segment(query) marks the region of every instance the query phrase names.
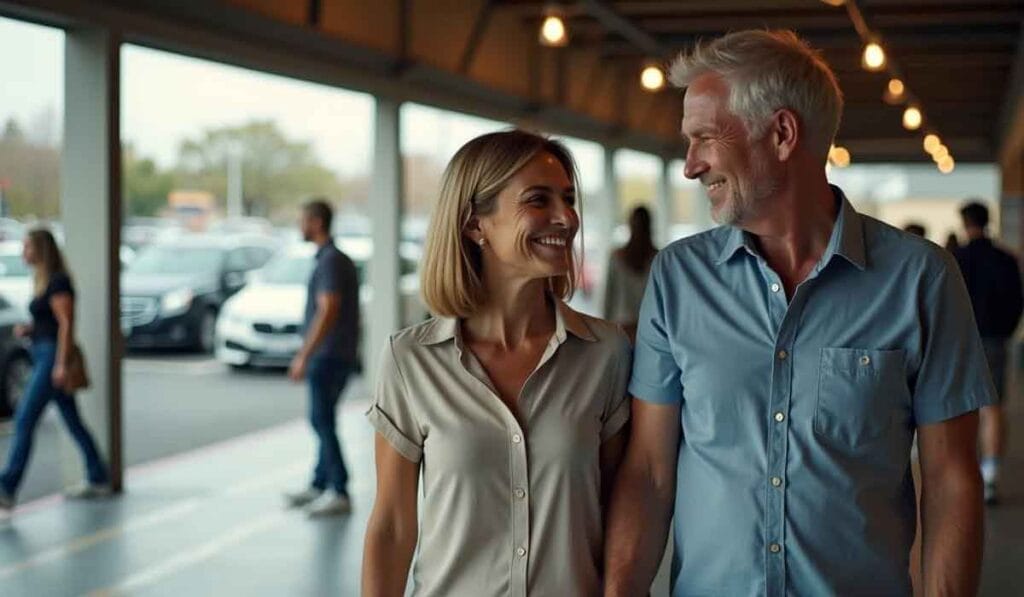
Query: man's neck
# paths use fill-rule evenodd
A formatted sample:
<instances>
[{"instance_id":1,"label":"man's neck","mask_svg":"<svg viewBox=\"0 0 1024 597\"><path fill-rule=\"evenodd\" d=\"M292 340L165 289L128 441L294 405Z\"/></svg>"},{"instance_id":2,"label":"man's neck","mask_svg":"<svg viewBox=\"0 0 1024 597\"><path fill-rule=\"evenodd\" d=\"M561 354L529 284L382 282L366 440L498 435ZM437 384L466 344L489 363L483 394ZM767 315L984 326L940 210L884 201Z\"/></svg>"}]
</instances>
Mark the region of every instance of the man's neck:
<instances>
[{"instance_id":1,"label":"man's neck","mask_svg":"<svg viewBox=\"0 0 1024 597\"><path fill-rule=\"evenodd\" d=\"M784 186L773 196L765 200L766 212L763 216L740 226L755 237L759 249L772 269L781 277L790 296L794 288L808 276L827 249L838 215L838 210L834 194L823 174L818 180L807 182L792 181Z\"/></svg>"}]
</instances>

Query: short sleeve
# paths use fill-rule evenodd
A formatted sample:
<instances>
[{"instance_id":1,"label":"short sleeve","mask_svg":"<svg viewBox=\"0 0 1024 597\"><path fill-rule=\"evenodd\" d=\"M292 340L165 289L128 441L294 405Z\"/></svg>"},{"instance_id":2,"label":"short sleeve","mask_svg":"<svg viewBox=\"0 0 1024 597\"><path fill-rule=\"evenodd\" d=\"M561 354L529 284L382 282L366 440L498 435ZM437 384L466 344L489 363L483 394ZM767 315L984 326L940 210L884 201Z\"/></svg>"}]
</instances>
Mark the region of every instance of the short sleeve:
<instances>
[{"instance_id":1,"label":"short sleeve","mask_svg":"<svg viewBox=\"0 0 1024 597\"><path fill-rule=\"evenodd\" d=\"M420 462L422 454L423 437L413 411L404 380L394 353L393 340L390 340L381 355L373 406L366 412L367 419L380 434L404 457L413 462Z\"/></svg>"},{"instance_id":2,"label":"short sleeve","mask_svg":"<svg viewBox=\"0 0 1024 597\"><path fill-rule=\"evenodd\" d=\"M664 251L655 258L641 305L629 389L629 393L639 399L649 402L666 404L677 403L682 400L682 389L680 385L680 368L671 350L669 331L666 324L666 292L664 271L666 260Z\"/></svg>"},{"instance_id":3,"label":"short sleeve","mask_svg":"<svg viewBox=\"0 0 1024 597\"><path fill-rule=\"evenodd\" d=\"M943 266L924 295L922 345L918 367L912 378L913 412L918 425L932 424L953 418L996 402L996 394L964 281L958 269L951 257L944 259Z\"/></svg>"},{"instance_id":4,"label":"short sleeve","mask_svg":"<svg viewBox=\"0 0 1024 597\"><path fill-rule=\"evenodd\" d=\"M62 274L54 274L50 280L47 289L47 295L51 297L60 294L67 294L74 295L74 291L69 276Z\"/></svg>"},{"instance_id":5,"label":"short sleeve","mask_svg":"<svg viewBox=\"0 0 1024 597\"><path fill-rule=\"evenodd\" d=\"M340 254L334 253L329 253L318 265L316 273L316 277L315 289L317 293L337 293L342 292L344 260Z\"/></svg>"},{"instance_id":6,"label":"short sleeve","mask_svg":"<svg viewBox=\"0 0 1024 597\"><path fill-rule=\"evenodd\" d=\"M610 390L602 418L601 437L602 442L608 440L621 430L630 418L630 403L627 392L627 386L631 369L632 353L628 337L620 330L615 338L618 343L616 349L613 378L611 379Z\"/></svg>"}]
</instances>

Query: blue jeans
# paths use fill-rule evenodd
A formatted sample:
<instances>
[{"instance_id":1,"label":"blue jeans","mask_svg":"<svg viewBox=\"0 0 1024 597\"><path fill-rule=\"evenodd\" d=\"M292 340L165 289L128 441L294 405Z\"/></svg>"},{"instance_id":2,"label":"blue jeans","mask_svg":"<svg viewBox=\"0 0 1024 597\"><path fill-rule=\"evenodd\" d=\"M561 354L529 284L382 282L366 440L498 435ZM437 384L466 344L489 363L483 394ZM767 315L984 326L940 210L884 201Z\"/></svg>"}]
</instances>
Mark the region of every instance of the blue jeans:
<instances>
[{"instance_id":1,"label":"blue jeans","mask_svg":"<svg viewBox=\"0 0 1024 597\"><path fill-rule=\"evenodd\" d=\"M341 452L336 429L336 407L351 370L350 366L335 359L320 357L314 357L308 362L307 373L310 401L310 421L318 439L319 444L317 461L311 486L323 491L329 486L342 495L347 495L348 472Z\"/></svg>"},{"instance_id":2,"label":"blue jeans","mask_svg":"<svg viewBox=\"0 0 1024 597\"><path fill-rule=\"evenodd\" d=\"M14 495L19 487L31 453L35 430L49 401L55 402L69 431L83 453L88 480L92 483L99 484L108 482L107 470L100 457L93 439L83 423L73 397L54 387L52 383L52 373L55 363L57 347L54 341L37 341L32 346L31 353L34 365L30 380L18 404L15 416L14 435L5 469L0 475L0 487L9 495Z\"/></svg>"}]
</instances>

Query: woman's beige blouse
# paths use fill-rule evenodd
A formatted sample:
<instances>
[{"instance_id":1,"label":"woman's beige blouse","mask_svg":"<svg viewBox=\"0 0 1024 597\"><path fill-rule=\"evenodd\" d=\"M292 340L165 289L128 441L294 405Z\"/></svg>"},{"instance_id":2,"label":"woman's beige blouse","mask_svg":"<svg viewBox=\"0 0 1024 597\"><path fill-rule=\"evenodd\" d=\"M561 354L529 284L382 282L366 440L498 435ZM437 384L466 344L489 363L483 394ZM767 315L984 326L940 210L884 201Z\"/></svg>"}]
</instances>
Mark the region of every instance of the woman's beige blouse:
<instances>
[{"instance_id":1,"label":"woman's beige blouse","mask_svg":"<svg viewBox=\"0 0 1024 597\"><path fill-rule=\"evenodd\" d=\"M367 412L368 419L385 439L408 460L421 463L423 499L421 503L418 553L413 571L414 595L426 597L553 596L599 595L603 540L599 455L601 444L622 429L630 416L626 388L632 357L626 336L615 325L577 313L558 300L555 332L536 368L525 383L514 413L501 401L478 360L462 344L458 320L439 317L394 334L382 357L374 404Z\"/></svg>"}]
</instances>

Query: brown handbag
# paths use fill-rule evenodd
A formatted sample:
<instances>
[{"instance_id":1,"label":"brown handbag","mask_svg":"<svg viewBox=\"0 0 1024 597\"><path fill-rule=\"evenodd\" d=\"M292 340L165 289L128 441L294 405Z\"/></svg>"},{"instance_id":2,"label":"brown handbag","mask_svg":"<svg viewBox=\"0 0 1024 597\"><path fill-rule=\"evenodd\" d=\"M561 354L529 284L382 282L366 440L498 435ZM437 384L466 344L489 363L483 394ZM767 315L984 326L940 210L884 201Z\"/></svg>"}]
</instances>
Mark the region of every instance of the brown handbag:
<instances>
[{"instance_id":1,"label":"brown handbag","mask_svg":"<svg viewBox=\"0 0 1024 597\"><path fill-rule=\"evenodd\" d=\"M65 370L65 381L62 389L69 394L88 388L90 384L85 358L80 346L76 343L71 348L68 355Z\"/></svg>"}]
</instances>

